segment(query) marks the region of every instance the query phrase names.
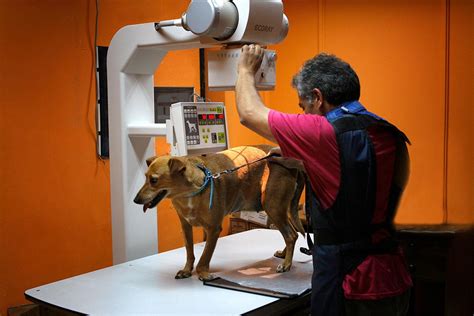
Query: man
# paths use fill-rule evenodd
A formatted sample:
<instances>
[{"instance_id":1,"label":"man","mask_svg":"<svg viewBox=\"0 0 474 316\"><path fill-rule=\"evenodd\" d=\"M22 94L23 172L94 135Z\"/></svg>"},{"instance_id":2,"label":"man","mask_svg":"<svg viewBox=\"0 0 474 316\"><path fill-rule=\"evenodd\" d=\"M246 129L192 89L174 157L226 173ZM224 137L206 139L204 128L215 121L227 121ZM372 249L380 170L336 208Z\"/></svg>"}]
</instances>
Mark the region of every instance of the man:
<instances>
[{"instance_id":1,"label":"man","mask_svg":"<svg viewBox=\"0 0 474 316\"><path fill-rule=\"evenodd\" d=\"M412 284L401 250L394 240L393 218L408 177L408 154L405 142L409 142L404 134L391 124L365 109L358 101L360 94L359 79L351 66L333 55L321 54L306 62L293 80L293 85L298 92L300 106L305 114L287 114L271 110L264 105L255 87L254 78L263 58L263 49L256 44L242 47L238 68L238 77L236 85L236 101L241 123L262 136L279 144L283 155L302 160L308 175L306 204L310 209L310 219L315 235L315 245L312 250L314 271L312 281L311 313L318 316L339 315L405 315L408 307L409 291Z\"/></svg>"}]
</instances>

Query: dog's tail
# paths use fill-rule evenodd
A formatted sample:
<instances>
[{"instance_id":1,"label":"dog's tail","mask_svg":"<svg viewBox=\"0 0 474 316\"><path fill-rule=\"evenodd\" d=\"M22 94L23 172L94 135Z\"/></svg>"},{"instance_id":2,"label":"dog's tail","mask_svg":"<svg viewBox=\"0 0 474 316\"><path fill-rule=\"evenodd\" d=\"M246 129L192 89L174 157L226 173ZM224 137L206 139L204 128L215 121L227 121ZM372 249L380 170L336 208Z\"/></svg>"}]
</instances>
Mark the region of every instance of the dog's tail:
<instances>
[{"instance_id":1,"label":"dog's tail","mask_svg":"<svg viewBox=\"0 0 474 316\"><path fill-rule=\"evenodd\" d=\"M269 162L278 164L289 170L296 172L296 185L293 197L290 205L289 220L292 227L298 232L305 236L305 231L298 214L298 210L299 202L302 192L305 186L305 176L306 172L303 163L299 160L280 157L277 155L269 158ZM278 150L274 152L278 154Z\"/></svg>"},{"instance_id":2,"label":"dog's tail","mask_svg":"<svg viewBox=\"0 0 474 316\"><path fill-rule=\"evenodd\" d=\"M299 201L303 190L305 185L305 177L303 171L297 169L297 177L295 193L291 202L290 209L290 223L295 227L296 231L300 233L305 237L305 231L298 214L299 208Z\"/></svg>"}]
</instances>

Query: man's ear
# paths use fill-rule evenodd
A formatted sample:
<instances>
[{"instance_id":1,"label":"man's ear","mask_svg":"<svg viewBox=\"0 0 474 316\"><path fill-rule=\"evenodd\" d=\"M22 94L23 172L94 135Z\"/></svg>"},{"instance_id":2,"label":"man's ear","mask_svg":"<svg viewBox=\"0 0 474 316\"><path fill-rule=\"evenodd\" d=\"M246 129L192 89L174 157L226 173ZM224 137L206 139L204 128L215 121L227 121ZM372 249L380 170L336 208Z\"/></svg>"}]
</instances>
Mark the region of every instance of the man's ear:
<instances>
[{"instance_id":1,"label":"man's ear","mask_svg":"<svg viewBox=\"0 0 474 316\"><path fill-rule=\"evenodd\" d=\"M150 166L153 161L158 157L154 156L152 157L150 157L146 159L146 163L148 167Z\"/></svg>"},{"instance_id":2,"label":"man's ear","mask_svg":"<svg viewBox=\"0 0 474 316\"><path fill-rule=\"evenodd\" d=\"M181 159L177 158L170 158L168 162L168 166L170 171L170 174L175 174L182 173L186 170L186 166L185 162Z\"/></svg>"},{"instance_id":3,"label":"man's ear","mask_svg":"<svg viewBox=\"0 0 474 316\"><path fill-rule=\"evenodd\" d=\"M314 88L313 91L314 100L314 105L317 109L321 109L321 106L322 108L324 102L324 98L321 91L317 88Z\"/></svg>"}]
</instances>

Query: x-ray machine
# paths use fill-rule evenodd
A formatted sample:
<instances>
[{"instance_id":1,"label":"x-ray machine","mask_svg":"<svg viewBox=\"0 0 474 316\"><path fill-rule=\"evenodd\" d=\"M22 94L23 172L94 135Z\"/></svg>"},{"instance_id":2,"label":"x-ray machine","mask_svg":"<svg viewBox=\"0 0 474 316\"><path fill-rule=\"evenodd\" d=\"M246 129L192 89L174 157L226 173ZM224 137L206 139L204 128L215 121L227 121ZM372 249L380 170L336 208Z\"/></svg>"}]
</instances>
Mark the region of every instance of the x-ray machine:
<instances>
[{"instance_id":1,"label":"x-ray machine","mask_svg":"<svg viewBox=\"0 0 474 316\"><path fill-rule=\"evenodd\" d=\"M110 44L107 56L110 151L110 167L113 249L113 263L117 264L157 253L157 212L143 213L140 206L133 203L134 196L142 185L146 168L145 158L155 155L155 147L154 136L167 136L167 125L154 123L154 73L167 52L176 50L256 43L263 45L278 43L286 37L288 30L288 21L283 12L282 0L192 0L187 10L180 19L125 26L115 34ZM209 87L217 89L233 89L236 76L235 72L239 49L232 50L223 50L212 53L209 57ZM262 89L271 89L274 85L274 53L267 52L263 68L257 75L257 86ZM174 124L185 124L183 116L180 122L168 122L168 131L172 130ZM191 149L193 145L192 141L181 145ZM172 136L168 133L168 141L172 142Z\"/></svg>"}]
</instances>

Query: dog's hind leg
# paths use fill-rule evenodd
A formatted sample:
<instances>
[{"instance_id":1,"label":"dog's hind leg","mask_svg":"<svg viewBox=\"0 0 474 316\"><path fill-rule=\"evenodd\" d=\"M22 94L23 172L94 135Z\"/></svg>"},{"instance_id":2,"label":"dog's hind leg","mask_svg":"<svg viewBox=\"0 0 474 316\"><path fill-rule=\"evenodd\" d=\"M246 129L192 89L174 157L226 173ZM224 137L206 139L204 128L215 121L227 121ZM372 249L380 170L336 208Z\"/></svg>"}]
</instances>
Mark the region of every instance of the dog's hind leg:
<instances>
[{"instance_id":1,"label":"dog's hind leg","mask_svg":"<svg viewBox=\"0 0 474 316\"><path fill-rule=\"evenodd\" d=\"M297 232L289 222L288 211L290 204L290 200L286 199L286 197L281 194L279 195L266 195L273 197L270 199L266 199L265 204L265 209L270 219L277 227L284 239L286 247L281 251L274 252L275 257L284 258L283 263L279 264L277 268L277 272L286 272L291 268L294 249L296 241L298 237Z\"/></svg>"},{"instance_id":2,"label":"dog's hind leg","mask_svg":"<svg viewBox=\"0 0 474 316\"><path fill-rule=\"evenodd\" d=\"M196 267L196 271L199 275L199 279L203 281L208 281L214 279L213 275L209 273L209 264L216 246L217 241L220 233L223 227L219 226L217 227L204 227L207 235L207 238L204 250Z\"/></svg>"},{"instance_id":3,"label":"dog's hind leg","mask_svg":"<svg viewBox=\"0 0 474 316\"><path fill-rule=\"evenodd\" d=\"M187 258L186 259L186 263L183 269L178 271L175 277L177 279L179 279L191 277L195 258L194 256L193 239L193 233L192 226L183 218L178 214L180 220L184 238Z\"/></svg>"},{"instance_id":4,"label":"dog's hind leg","mask_svg":"<svg viewBox=\"0 0 474 316\"><path fill-rule=\"evenodd\" d=\"M268 215L273 222L277 227L282 235L284 239L286 247L281 251L276 251L274 255L280 258L284 258L283 263L279 264L277 268L277 272L285 272L290 270L292 263L293 256L295 244L298 237L297 233L294 229L289 223L289 218L288 220L286 209L283 212L281 205L274 205L269 207L267 210ZM278 207L281 210L277 210Z\"/></svg>"},{"instance_id":5,"label":"dog's hind leg","mask_svg":"<svg viewBox=\"0 0 474 316\"><path fill-rule=\"evenodd\" d=\"M291 268L295 244L298 237L297 232L289 217L289 212L288 212L293 205L294 194L297 190L295 178L291 171L278 165L271 166L270 173L267 184L264 202L264 208L269 217L277 227L281 233L284 239L286 247L281 251L277 251L274 255L280 258L284 258L283 263L279 264L277 268L277 272L286 272Z\"/></svg>"}]
</instances>

